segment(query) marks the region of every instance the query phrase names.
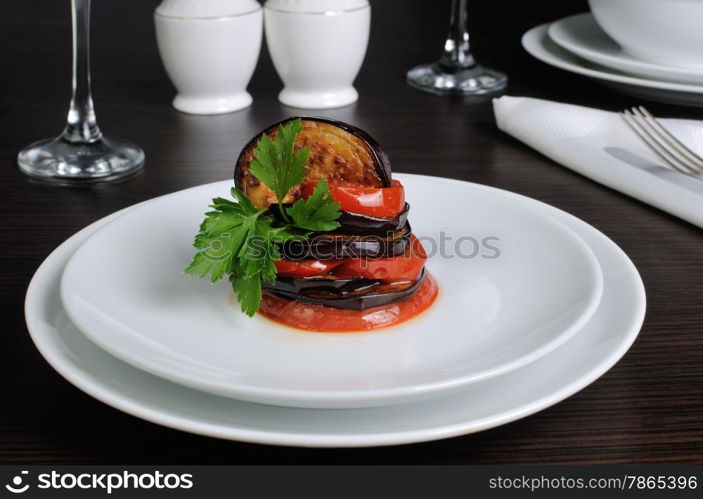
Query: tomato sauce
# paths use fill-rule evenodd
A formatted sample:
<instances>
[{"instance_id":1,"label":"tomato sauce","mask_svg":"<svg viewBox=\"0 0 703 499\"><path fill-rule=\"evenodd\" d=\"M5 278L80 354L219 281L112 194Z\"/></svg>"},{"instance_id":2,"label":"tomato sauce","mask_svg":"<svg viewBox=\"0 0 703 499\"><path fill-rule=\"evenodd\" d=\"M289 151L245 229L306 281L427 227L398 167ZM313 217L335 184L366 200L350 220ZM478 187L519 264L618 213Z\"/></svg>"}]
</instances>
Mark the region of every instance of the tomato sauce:
<instances>
[{"instance_id":1,"label":"tomato sauce","mask_svg":"<svg viewBox=\"0 0 703 499\"><path fill-rule=\"evenodd\" d=\"M424 280L415 293L406 300L362 311L337 309L320 305L306 303L287 299L266 293L262 297L259 313L269 319L287 326L310 331L323 332L357 332L383 328L404 322L420 314L430 307L437 297L439 288L437 282L428 272Z\"/></svg>"}]
</instances>

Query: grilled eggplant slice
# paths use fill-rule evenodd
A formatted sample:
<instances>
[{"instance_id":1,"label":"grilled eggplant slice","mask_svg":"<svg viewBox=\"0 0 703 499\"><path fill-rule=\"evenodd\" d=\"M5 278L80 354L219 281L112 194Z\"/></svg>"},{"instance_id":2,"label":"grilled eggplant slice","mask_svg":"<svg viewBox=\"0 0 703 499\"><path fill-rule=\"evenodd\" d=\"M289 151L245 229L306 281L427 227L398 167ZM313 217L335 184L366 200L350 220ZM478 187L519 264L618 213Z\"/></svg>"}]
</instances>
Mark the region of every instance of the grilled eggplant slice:
<instances>
[{"instance_id":1,"label":"grilled eggplant slice","mask_svg":"<svg viewBox=\"0 0 703 499\"><path fill-rule=\"evenodd\" d=\"M339 278L332 275L302 278L282 277L278 277L273 285L262 280L262 288L275 292L292 295L312 293L325 293L337 296L345 296L351 294L358 294L378 287L383 282L375 279L357 278Z\"/></svg>"},{"instance_id":2,"label":"grilled eggplant slice","mask_svg":"<svg viewBox=\"0 0 703 499\"><path fill-rule=\"evenodd\" d=\"M335 233L359 235L386 236L391 232L398 230L406 225L410 206L407 202L402 212L392 219L377 218L359 214L342 211L340 217L337 221L341 226L334 231Z\"/></svg>"},{"instance_id":3,"label":"grilled eggplant slice","mask_svg":"<svg viewBox=\"0 0 703 499\"><path fill-rule=\"evenodd\" d=\"M264 291L283 298L340 309L355 310L363 311L371 308L394 303L407 299L415 293L425 278L425 269L416 281L401 281L389 283L374 280L364 279L309 278L303 279L280 278L272 285L266 282L261 283Z\"/></svg>"},{"instance_id":4,"label":"grilled eggplant slice","mask_svg":"<svg viewBox=\"0 0 703 499\"><path fill-rule=\"evenodd\" d=\"M281 254L283 258L290 260L324 260L354 258L375 258L395 256L402 254L410 242L411 230L410 226L407 222L403 228L382 236L365 236L331 233L319 233L303 241L294 240L286 242L281 246Z\"/></svg>"},{"instance_id":5,"label":"grilled eggplant slice","mask_svg":"<svg viewBox=\"0 0 703 499\"><path fill-rule=\"evenodd\" d=\"M391 187L391 168L388 156L378 143L365 132L345 123L324 118L302 117L303 129L298 136L295 147L296 150L306 146L310 147L310 156L307 164L308 169L303 183L310 182L315 183L324 177L328 182L341 181L368 187ZM234 173L235 185L246 194L255 206L262 209L278 201L271 190L250 173L249 166L254 157L254 151L262 134L267 134L273 138L277 132L279 125L298 118L290 118L268 128L256 136L245 146L237 160ZM293 186L282 202L293 202L300 197L300 185Z\"/></svg>"}]
</instances>

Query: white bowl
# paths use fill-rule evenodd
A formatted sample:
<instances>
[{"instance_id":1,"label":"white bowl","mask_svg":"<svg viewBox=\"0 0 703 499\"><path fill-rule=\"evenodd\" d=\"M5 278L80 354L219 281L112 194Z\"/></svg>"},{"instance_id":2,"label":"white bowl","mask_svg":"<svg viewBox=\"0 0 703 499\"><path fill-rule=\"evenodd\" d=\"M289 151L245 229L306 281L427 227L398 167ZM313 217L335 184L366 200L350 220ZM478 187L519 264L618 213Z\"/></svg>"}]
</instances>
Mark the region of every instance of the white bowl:
<instances>
[{"instance_id":1,"label":"white bowl","mask_svg":"<svg viewBox=\"0 0 703 499\"><path fill-rule=\"evenodd\" d=\"M590 7L598 23L604 31L622 46L623 50L640 60L677 67L703 68L703 1L699 0L589 0Z\"/></svg>"},{"instance_id":2,"label":"white bowl","mask_svg":"<svg viewBox=\"0 0 703 499\"><path fill-rule=\"evenodd\" d=\"M246 90L257 63L262 42L263 24L262 9L257 6L255 10L240 14L217 17L180 17L161 15L158 11L155 15L156 37L163 64L178 93L172 105L179 111L192 114L216 114L236 111L248 107L252 101L252 97Z\"/></svg>"},{"instance_id":3,"label":"white bowl","mask_svg":"<svg viewBox=\"0 0 703 499\"><path fill-rule=\"evenodd\" d=\"M275 67L284 84L284 88L279 95L279 100L286 105L299 108L318 109L341 107L351 104L358 99L358 94L352 85L361 67L365 55L369 37L371 8L366 1L361 2L361 6L339 10L323 10L329 5L328 9L334 9L347 4L343 2L319 2L298 7L310 10L293 10L292 4L268 1L264 7L265 28L267 44ZM282 6L292 10L281 10Z\"/></svg>"}]
</instances>

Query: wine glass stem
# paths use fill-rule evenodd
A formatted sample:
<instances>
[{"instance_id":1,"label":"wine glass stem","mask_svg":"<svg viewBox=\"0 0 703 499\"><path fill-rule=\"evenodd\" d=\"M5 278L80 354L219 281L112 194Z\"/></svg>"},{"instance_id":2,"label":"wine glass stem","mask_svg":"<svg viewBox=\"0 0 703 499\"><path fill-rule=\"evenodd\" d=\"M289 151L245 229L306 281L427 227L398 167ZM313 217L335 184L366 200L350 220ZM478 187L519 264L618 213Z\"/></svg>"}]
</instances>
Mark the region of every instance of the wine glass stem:
<instances>
[{"instance_id":1,"label":"wine glass stem","mask_svg":"<svg viewBox=\"0 0 703 499\"><path fill-rule=\"evenodd\" d=\"M67 119L67 124L62 136L64 140L74 143L92 143L102 138L102 134L96 122L91 93L89 56L90 10L91 0L71 0L72 18L73 54L72 97Z\"/></svg>"},{"instance_id":2,"label":"wine glass stem","mask_svg":"<svg viewBox=\"0 0 703 499\"><path fill-rule=\"evenodd\" d=\"M444 46L444 51L439 62L443 69L449 72L454 72L474 66L475 62L470 50L469 35L467 28L467 0L452 0L452 10L450 24L450 30Z\"/></svg>"}]
</instances>

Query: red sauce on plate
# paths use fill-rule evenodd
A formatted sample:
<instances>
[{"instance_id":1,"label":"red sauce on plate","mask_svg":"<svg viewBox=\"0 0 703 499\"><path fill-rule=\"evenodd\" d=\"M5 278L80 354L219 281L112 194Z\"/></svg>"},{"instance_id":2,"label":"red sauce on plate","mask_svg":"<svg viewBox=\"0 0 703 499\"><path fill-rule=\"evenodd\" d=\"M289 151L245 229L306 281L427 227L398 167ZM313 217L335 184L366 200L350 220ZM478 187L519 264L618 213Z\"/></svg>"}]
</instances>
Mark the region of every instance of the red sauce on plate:
<instances>
[{"instance_id":1,"label":"red sauce on plate","mask_svg":"<svg viewBox=\"0 0 703 499\"><path fill-rule=\"evenodd\" d=\"M405 300L399 302L362 311L345 310L291 300L265 293L262 298L259 313L264 316L276 322L292 327L309 331L324 332L356 332L382 328L404 322L420 314L430 307L437 297L439 288L436 280L428 272L423 282L412 296Z\"/></svg>"}]
</instances>

